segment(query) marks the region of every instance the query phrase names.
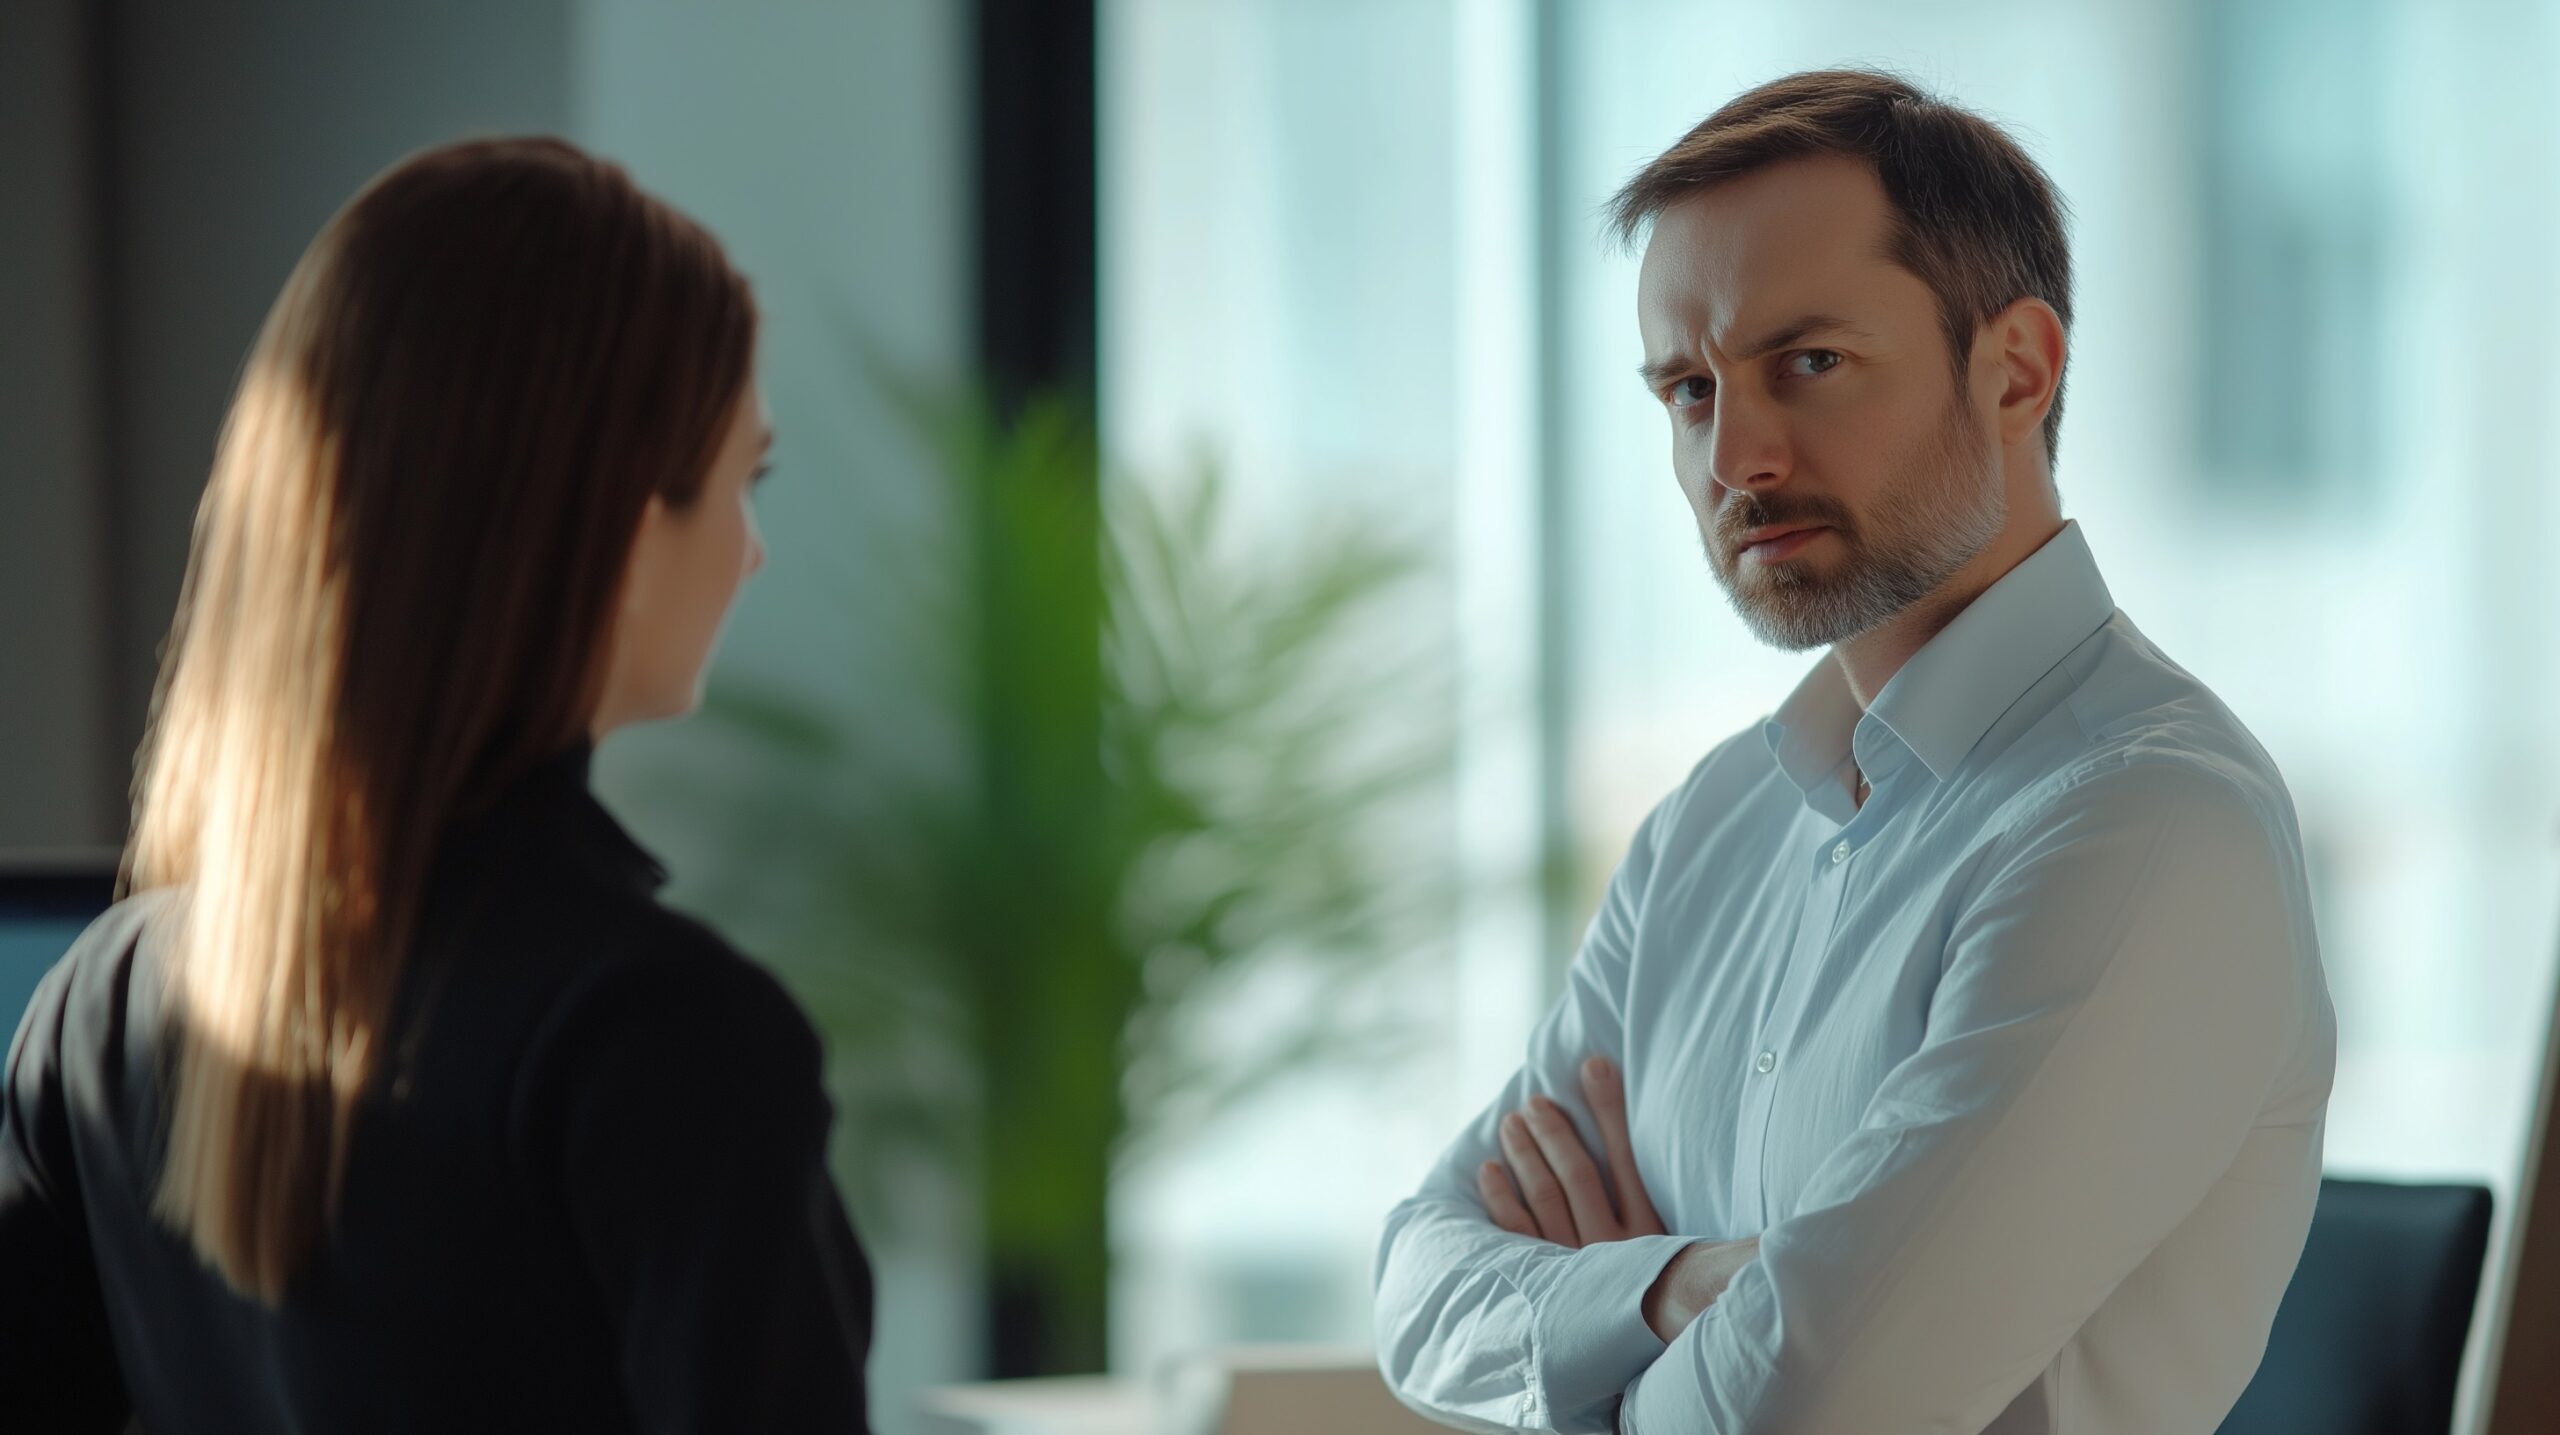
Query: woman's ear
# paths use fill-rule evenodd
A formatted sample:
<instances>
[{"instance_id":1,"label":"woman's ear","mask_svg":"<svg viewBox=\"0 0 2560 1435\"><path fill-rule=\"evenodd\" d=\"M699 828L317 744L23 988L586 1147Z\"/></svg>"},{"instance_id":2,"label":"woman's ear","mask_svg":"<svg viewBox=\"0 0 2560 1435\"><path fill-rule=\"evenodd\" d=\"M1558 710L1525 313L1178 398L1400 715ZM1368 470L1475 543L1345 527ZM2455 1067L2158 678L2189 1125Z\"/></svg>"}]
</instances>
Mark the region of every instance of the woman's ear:
<instances>
[{"instance_id":1,"label":"woman's ear","mask_svg":"<svg viewBox=\"0 0 2560 1435\"><path fill-rule=\"evenodd\" d=\"M627 559L620 594L620 614L626 621L638 618L646 612L663 560L671 511L661 495L653 493L647 498Z\"/></svg>"}]
</instances>

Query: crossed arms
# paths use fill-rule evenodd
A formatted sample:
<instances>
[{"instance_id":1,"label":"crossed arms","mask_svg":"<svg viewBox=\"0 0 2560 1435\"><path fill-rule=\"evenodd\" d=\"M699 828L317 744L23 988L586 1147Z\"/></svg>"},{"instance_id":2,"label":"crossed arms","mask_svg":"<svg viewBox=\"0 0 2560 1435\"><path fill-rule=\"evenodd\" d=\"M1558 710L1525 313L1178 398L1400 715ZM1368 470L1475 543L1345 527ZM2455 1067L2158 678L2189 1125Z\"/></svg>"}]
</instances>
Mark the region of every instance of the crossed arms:
<instances>
[{"instance_id":1,"label":"crossed arms","mask_svg":"<svg viewBox=\"0 0 2560 1435\"><path fill-rule=\"evenodd\" d=\"M1459 1428L1727 1432L1980 1428L2006 1407L2220 1181L2305 1050L2322 1003L2292 880L2269 822L2229 781L2188 764L2143 761L2089 777L2006 836L1950 932L1923 1044L1886 1074L1860 1121L1748 1250L1661 1233L1608 1087L1585 1089L1587 1059L1623 1066L1628 966L1656 859L1660 811L1640 833L1518 1075L1387 1223L1379 1260L1376 1321L1384 1374L1405 1402ZM2275 1172L2306 1214L2318 1174L2315 1104L2305 1169Z\"/></svg>"}]
</instances>

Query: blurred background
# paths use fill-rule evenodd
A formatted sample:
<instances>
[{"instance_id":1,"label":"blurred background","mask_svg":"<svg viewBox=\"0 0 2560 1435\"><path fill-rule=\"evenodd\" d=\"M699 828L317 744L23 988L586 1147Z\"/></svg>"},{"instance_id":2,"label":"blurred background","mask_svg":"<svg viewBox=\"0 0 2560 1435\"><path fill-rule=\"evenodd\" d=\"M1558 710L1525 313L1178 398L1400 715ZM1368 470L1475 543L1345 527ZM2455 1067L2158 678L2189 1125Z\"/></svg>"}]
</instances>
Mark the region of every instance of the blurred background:
<instances>
[{"instance_id":1,"label":"blurred background","mask_svg":"<svg viewBox=\"0 0 2560 1435\"><path fill-rule=\"evenodd\" d=\"M331 0L12 0L0 34L0 844L20 867L79 875L123 839L123 790L216 428L257 321L309 236L364 179L412 148L477 132L554 131L607 154L720 233L759 287L780 472L759 502L772 559L736 613L703 717L618 738L599 757L599 789L678 874L672 891L785 972L831 1034L847 1186L882 1271L881 1428L901 1429L904 1391L952 1378L1154 1364L1225 1340L1362 1340L1378 1220L1509 1070L1627 836L1708 745L1768 711L1808 661L1757 647L1714 589L1634 365L1633 259L1602 239L1597 207L1622 179L1733 92L1788 70L1844 62L1890 65L2013 127L2070 200L2080 289L2060 483L2123 608L2247 720L2288 774L2304 827L2342 1042L2328 1160L2342 1174L2482 1180L2509 1206L2552 1009L2560 866L2560 610L2552 586L2560 472L2560 3L2494 0L1847 0L1819 7L1702 0L456 0L429 6ZM0 1008L10 1014L68 933L21 923L0 953Z\"/></svg>"}]
</instances>

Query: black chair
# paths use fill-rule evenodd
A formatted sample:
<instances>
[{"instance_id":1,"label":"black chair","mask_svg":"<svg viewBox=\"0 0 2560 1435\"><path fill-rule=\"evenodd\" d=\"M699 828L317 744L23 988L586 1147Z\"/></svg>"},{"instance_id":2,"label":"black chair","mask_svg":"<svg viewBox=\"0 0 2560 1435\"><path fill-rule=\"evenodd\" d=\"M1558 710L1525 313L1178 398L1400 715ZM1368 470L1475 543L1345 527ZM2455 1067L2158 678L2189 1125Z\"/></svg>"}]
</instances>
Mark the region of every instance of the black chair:
<instances>
[{"instance_id":1,"label":"black chair","mask_svg":"<svg viewBox=\"0 0 2560 1435\"><path fill-rule=\"evenodd\" d=\"M36 984L81 933L110 904L116 867L116 853L82 851L36 855L0 853L0 1047L5 1047Z\"/></svg>"},{"instance_id":2,"label":"black chair","mask_svg":"<svg viewBox=\"0 0 2560 1435\"><path fill-rule=\"evenodd\" d=\"M2222 1435L2445 1435L2451 1426L2457 1379L2484 1263L2491 1208L2490 1192L2476 1185L2426 1186L2324 1179L2302 1259L2280 1306L2259 1371L2219 1430Z\"/></svg>"}]
</instances>

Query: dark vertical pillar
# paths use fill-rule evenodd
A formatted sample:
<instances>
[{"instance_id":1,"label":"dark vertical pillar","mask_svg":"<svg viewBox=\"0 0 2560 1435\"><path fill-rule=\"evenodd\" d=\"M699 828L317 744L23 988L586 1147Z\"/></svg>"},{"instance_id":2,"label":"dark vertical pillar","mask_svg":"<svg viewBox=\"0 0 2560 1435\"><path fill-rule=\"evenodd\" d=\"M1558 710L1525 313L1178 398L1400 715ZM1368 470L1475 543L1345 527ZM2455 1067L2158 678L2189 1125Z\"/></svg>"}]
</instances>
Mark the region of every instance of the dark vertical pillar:
<instances>
[{"instance_id":1,"label":"dark vertical pillar","mask_svg":"<svg viewBox=\"0 0 2560 1435\"><path fill-rule=\"evenodd\" d=\"M1003 422L1012 424L1035 398L1063 404L1070 429L1090 435L1097 373L1096 17L1093 0L975 0L975 287L978 372ZM1023 1011L1000 1001L982 1007L989 1111L985 1113L989 1368L999 1378L1100 1370L1108 1315L1108 1165L1118 1129L1118 1008L1062 1000ZM983 783L1007 830L1035 831L1057 793L1099 791L1102 591L1095 452L1081 441L1020 481L1077 484L1081 501L1036 501L1027 510L1079 530L979 545L980 689L988 697L978 721ZM1000 941L1045 975L1092 965L1075 943L1075 893L1058 892L1026 929ZM1019 593L1041 575L1003 571L1038 554L1083 552L1066 572L1050 573L1044 614L1024 613ZM1106 1052L1100 1063L1061 1059L1075 1049ZM984 533L1002 532L1001 511L982 513ZM1030 641L1074 653L1019 651ZM974 498L1005 505L1005 496L987 489ZM1027 1015L1032 1030L995 1018Z\"/></svg>"},{"instance_id":2,"label":"dark vertical pillar","mask_svg":"<svg viewBox=\"0 0 2560 1435\"><path fill-rule=\"evenodd\" d=\"M2488 1273L2494 1289L2486 1339L2490 1341L2481 1426L2489 1435L2528 1435L2560 1429L2560 1369L2552 1358L2560 1348L2560 1138L2560 1045L2560 1010L2555 1010L2545 1043L2544 1061L2509 1226L2503 1269Z\"/></svg>"},{"instance_id":3,"label":"dark vertical pillar","mask_svg":"<svg viewBox=\"0 0 2560 1435\"><path fill-rule=\"evenodd\" d=\"M975 15L976 296L978 353L983 373L1003 409L1014 410L1028 393L1041 390L1091 394L1096 370L1096 33L1094 0L977 0Z\"/></svg>"}]
</instances>

